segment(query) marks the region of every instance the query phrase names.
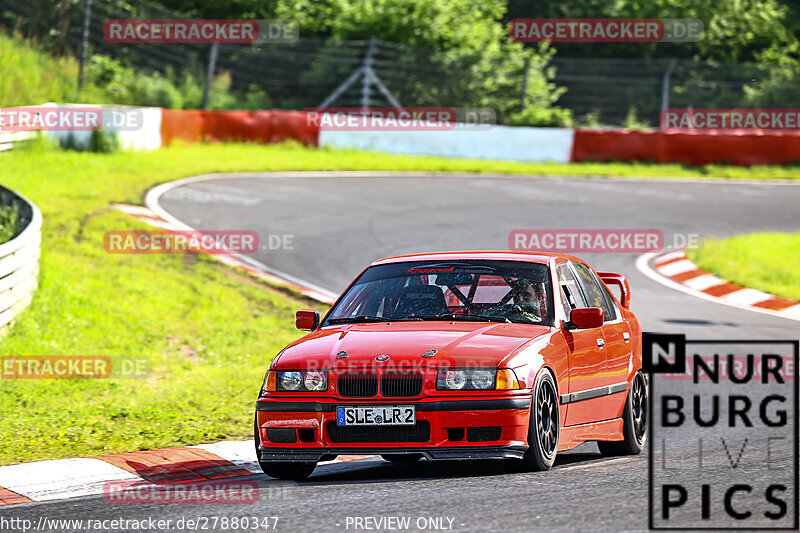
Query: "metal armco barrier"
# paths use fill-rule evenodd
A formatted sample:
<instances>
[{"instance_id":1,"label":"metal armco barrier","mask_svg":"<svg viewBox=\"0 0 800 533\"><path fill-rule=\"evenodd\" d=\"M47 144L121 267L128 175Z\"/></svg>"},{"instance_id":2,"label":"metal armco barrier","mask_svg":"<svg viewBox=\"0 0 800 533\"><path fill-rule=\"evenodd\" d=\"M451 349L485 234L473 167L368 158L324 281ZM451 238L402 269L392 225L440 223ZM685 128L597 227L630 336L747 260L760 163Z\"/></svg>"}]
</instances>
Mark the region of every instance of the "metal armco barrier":
<instances>
[{"instance_id":1,"label":"metal armco barrier","mask_svg":"<svg viewBox=\"0 0 800 533\"><path fill-rule=\"evenodd\" d=\"M12 190L0 186L0 206L17 205L20 223L23 228L13 239L0 245L0 336L7 331L10 323L31 301L38 282L42 216L40 211L34 204Z\"/></svg>"},{"instance_id":2,"label":"metal armco barrier","mask_svg":"<svg viewBox=\"0 0 800 533\"><path fill-rule=\"evenodd\" d=\"M35 138L35 133L26 131L0 131L0 152L13 149L18 143L27 141Z\"/></svg>"}]
</instances>

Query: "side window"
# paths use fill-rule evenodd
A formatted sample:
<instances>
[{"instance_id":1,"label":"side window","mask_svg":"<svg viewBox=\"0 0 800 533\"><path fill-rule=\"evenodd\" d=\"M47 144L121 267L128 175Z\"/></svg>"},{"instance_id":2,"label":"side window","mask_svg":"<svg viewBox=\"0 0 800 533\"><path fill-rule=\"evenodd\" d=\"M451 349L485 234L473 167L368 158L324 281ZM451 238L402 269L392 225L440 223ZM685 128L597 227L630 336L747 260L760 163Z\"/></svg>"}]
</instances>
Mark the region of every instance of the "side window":
<instances>
[{"instance_id":1,"label":"side window","mask_svg":"<svg viewBox=\"0 0 800 533\"><path fill-rule=\"evenodd\" d=\"M590 306L593 307L599 307L603 309L605 321L612 321L617 318L613 301L605 288L596 276L586 265L579 263L574 263L575 270Z\"/></svg>"},{"instance_id":2,"label":"side window","mask_svg":"<svg viewBox=\"0 0 800 533\"><path fill-rule=\"evenodd\" d=\"M563 263L557 267L557 272L562 301L563 303L565 316L569 318L571 310L575 308L589 307L581 291L577 281L572 271L569 267L568 263Z\"/></svg>"}]
</instances>

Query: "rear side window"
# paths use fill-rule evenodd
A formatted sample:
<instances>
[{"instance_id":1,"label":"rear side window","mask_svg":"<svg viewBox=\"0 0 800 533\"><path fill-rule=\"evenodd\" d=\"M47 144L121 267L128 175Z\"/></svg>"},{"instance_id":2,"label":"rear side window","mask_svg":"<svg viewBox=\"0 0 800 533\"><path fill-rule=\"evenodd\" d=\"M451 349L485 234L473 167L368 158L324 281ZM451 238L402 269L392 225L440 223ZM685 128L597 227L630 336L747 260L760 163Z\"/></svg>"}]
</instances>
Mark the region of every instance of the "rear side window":
<instances>
[{"instance_id":1,"label":"rear side window","mask_svg":"<svg viewBox=\"0 0 800 533\"><path fill-rule=\"evenodd\" d=\"M599 307L603 309L605 321L611 321L616 320L616 313L614 304L610 294L597 277L586 265L579 263L573 263L576 272L580 283L590 307Z\"/></svg>"},{"instance_id":2,"label":"rear side window","mask_svg":"<svg viewBox=\"0 0 800 533\"><path fill-rule=\"evenodd\" d=\"M557 268L558 279L565 316L569 319L571 310L577 308L589 307L578 284L577 279L570 268L568 263L562 263Z\"/></svg>"}]
</instances>

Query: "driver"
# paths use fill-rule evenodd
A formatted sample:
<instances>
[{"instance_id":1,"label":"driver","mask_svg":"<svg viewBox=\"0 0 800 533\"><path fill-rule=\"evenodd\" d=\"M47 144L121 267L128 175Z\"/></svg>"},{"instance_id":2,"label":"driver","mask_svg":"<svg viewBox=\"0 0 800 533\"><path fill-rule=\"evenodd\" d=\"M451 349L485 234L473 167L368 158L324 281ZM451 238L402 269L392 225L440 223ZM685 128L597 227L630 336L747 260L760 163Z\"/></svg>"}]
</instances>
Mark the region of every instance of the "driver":
<instances>
[{"instance_id":1,"label":"driver","mask_svg":"<svg viewBox=\"0 0 800 533\"><path fill-rule=\"evenodd\" d=\"M530 280L524 279L519 279L511 284L513 304L519 308L521 314L533 321L541 321L541 311L539 303L539 295L536 286Z\"/></svg>"}]
</instances>

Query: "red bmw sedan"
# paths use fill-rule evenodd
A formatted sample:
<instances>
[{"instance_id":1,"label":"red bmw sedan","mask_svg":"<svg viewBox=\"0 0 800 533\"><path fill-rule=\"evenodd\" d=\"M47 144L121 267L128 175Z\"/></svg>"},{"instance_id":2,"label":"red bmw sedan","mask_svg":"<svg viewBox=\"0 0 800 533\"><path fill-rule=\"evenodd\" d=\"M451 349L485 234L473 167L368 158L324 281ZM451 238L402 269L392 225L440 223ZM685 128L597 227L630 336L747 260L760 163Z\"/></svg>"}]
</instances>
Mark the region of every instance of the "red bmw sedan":
<instances>
[{"instance_id":1,"label":"red bmw sedan","mask_svg":"<svg viewBox=\"0 0 800 533\"><path fill-rule=\"evenodd\" d=\"M254 435L257 455L264 473L276 478L303 479L311 474L319 461L334 459L338 455L380 455L388 461L482 459L505 458L524 470L545 470L551 467L558 451L567 450L587 441L596 441L605 454L638 454L645 444L647 421L647 381L642 371L640 323L629 309L630 295L627 280L620 274L595 272L579 258L560 254L500 252L444 252L393 257L374 262L355 279L322 320L315 311L298 311L296 327L311 332L283 349L270 365L256 404ZM608 284L619 287L619 300L609 289Z\"/></svg>"}]
</instances>

